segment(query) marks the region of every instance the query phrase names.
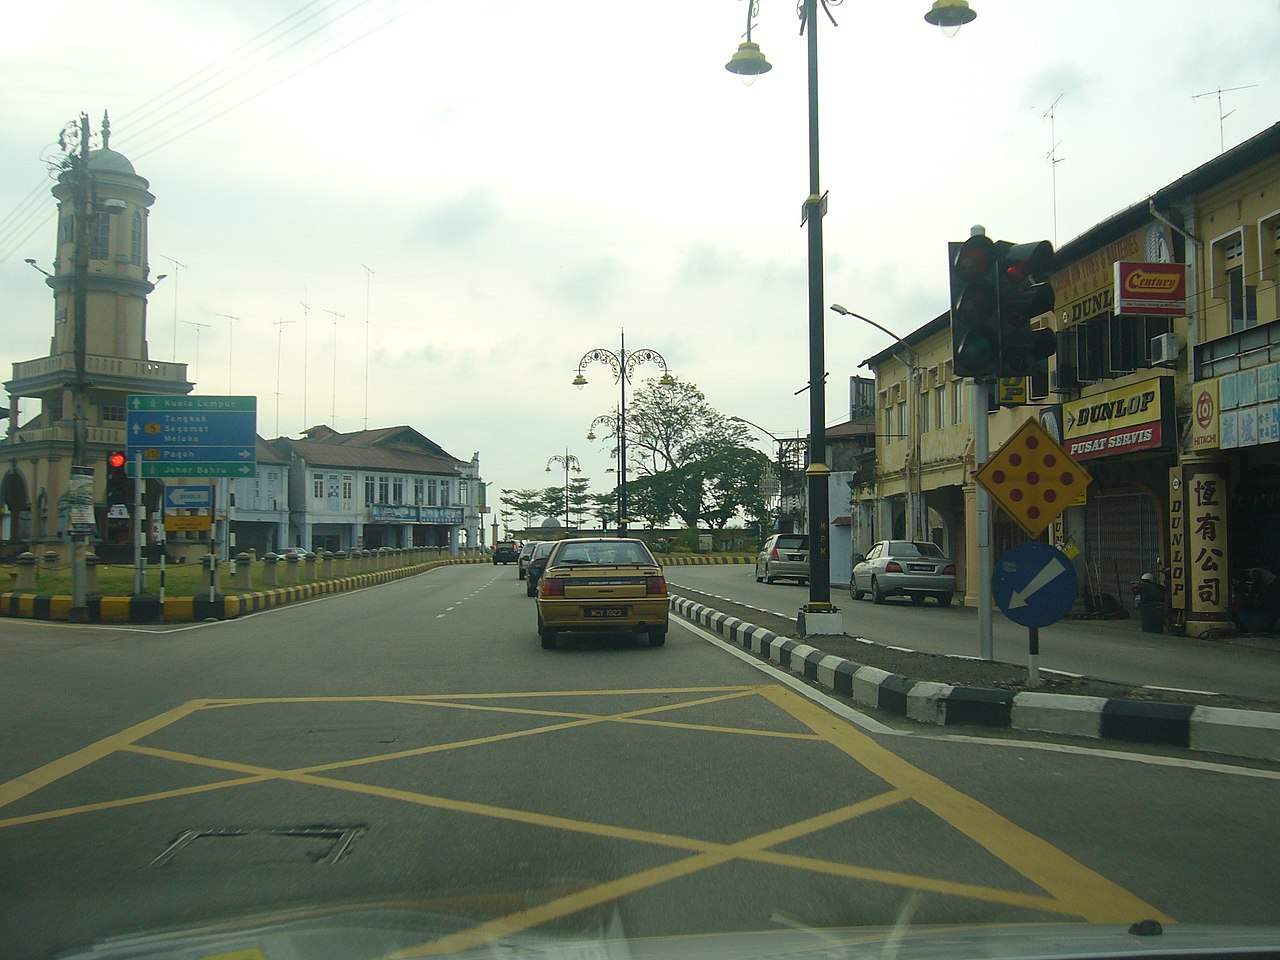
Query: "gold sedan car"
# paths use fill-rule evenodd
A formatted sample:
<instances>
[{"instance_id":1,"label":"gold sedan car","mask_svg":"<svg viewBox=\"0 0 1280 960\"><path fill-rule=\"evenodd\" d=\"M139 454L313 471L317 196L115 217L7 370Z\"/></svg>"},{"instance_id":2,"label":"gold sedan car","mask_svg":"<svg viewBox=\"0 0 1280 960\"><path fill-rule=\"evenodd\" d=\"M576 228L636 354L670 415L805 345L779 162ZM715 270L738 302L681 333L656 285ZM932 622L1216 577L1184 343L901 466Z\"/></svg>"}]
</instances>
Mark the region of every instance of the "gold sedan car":
<instances>
[{"instance_id":1,"label":"gold sedan car","mask_svg":"<svg viewBox=\"0 0 1280 960\"><path fill-rule=\"evenodd\" d=\"M668 630L670 608L668 590L662 570L643 541L635 539L601 537L568 539L559 542L548 557L546 567L538 582L537 603L537 627L544 649L555 649L558 633L565 631L594 632L613 631L646 633L650 646L663 646Z\"/></svg>"}]
</instances>

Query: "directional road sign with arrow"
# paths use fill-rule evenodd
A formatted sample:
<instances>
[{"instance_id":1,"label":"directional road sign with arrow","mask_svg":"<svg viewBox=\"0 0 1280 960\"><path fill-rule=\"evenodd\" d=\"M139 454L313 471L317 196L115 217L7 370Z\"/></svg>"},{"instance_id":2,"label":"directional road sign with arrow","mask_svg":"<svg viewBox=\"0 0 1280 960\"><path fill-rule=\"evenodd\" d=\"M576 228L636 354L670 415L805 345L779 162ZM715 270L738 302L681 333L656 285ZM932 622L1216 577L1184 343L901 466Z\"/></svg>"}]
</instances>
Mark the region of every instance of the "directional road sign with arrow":
<instances>
[{"instance_id":1,"label":"directional road sign with arrow","mask_svg":"<svg viewBox=\"0 0 1280 960\"><path fill-rule=\"evenodd\" d=\"M127 402L126 431L129 475L134 476L139 455L144 477L249 477L256 472L256 396L168 396L130 395Z\"/></svg>"},{"instance_id":2,"label":"directional road sign with arrow","mask_svg":"<svg viewBox=\"0 0 1280 960\"><path fill-rule=\"evenodd\" d=\"M1005 553L996 565L992 579L992 594L1000 609L1013 621L1025 626L1038 628L1057 622L1068 613L1077 597L1078 587L1076 572L1070 560L1062 551L1042 541L1029 541Z\"/></svg>"}]
</instances>

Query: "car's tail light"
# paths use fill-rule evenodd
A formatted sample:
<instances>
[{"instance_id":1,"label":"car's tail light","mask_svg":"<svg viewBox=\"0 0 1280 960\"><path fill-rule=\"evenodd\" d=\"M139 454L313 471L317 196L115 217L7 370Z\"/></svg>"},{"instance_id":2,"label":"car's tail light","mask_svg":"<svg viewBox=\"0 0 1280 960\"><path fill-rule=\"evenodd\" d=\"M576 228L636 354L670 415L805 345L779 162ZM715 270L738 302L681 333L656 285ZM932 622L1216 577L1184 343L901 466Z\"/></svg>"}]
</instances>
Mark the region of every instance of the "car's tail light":
<instances>
[{"instance_id":1,"label":"car's tail light","mask_svg":"<svg viewBox=\"0 0 1280 960\"><path fill-rule=\"evenodd\" d=\"M665 595L668 593L667 584L664 576L646 576L646 595Z\"/></svg>"},{"instance_id":2,"label":"car's tail light","mask_svg":"<svg viewBox=\"0 0 1280 960\"><path fill-rule=\"evenodd\" d=\"M943 568L941 572L945 575L956 575L956 568L955 564L948 564Z\"/></svg>"},{"instance_id":3,"label":"car's tail light","mask_svg":"<svg viewBox=\"0 0 1280 960\"><path fill-rule=\"evenodd\" d=\"M541 579L540 586L541 595L545 597L561 597L565 595L565 581L560 578L544 578Z\"/></svg>"},{"instance_id":4,"label":"car's tail light","mask_svg":"<svg viewBox=\"0 0 1280 960\"><path fill-rule=\"evenodd\" d=\"M770 555L770 559L776 560L779 559L778 552L777 548L775 546L771 551Z\"/></svg>"},{"instance_id":5,"label":"car's tail light","mask_svg":"<svg viewBox=\"0 0 1280 960\"><path fill-rule=\"evenodd\" d=\"M902 566L896 561L890 560L886 565L885 569L887 573L904 573Z\"/></svg>"}]
</instances>

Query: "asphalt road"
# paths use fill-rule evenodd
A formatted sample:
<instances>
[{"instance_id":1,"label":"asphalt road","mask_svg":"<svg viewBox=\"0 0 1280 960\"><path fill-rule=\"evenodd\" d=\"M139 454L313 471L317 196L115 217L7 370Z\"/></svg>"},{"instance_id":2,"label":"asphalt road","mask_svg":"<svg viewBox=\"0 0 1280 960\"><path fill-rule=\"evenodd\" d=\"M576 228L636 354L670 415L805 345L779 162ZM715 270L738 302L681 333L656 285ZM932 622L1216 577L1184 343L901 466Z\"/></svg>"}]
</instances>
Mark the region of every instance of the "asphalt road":
<instances>
[{"instance_id":1,"label":"asphalt road","mask_svg":"<svg viewBox=\"0 0 1280 960\"><path fill-rule=\"evenodd\" d=\"M1280 875L1277 771L1005 740L985 742L929 733L869 732L674 621L666 647L654 649L630 638L589 638L552 653L539 648L532 602L512 567L447 567L416 578L229 622L172 628L112 628L4 621L0 637L0 956L33 957L123 932L342 903L409 903L457 918L454 931L432 945L444 953L528 929L572 930L603 917L630 936L852 925L1082 921L1127 924L1141 918L1210 923L1276 923Z\"/></svg>"},{"instance_id":2,"label":"asphalt road","mask_svg":"<svg viewBox=\"0 0 1280 960\"><path fill-rule=\"evenodd\" d=\"M1141 633L1133 621L1063 621L1040 630L1040 667L1137 685L1215 692L1257 700L1280 701L1280 644L1268 648L1160 634ZM976 610L955 604L944 609L929 601L919 607L896 597L881 605L852 599L848 593L833 589L832 600L842 610L846 634L929 653L974 656L978 654ZM808 587L786 581L757 585L751 565L673 566L667 571L670 582L708 595L725 597L794 619L800 606L808 601ZM993 615L994 659L1025 666L1027 662L1028 632L996 611ZM689 595L713 607L715 602Z\"/></svg>"}]
</instances>

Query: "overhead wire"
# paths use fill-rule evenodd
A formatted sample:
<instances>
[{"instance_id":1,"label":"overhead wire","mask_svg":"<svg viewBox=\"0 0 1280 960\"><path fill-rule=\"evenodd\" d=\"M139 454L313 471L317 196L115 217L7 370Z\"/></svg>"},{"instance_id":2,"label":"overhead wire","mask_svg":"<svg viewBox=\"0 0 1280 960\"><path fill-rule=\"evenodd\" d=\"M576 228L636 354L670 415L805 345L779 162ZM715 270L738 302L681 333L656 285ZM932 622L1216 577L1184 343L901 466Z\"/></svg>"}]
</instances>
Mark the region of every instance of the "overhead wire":
<instances>
[{"instance_id":1,"label":"overhead wire","mask_svg":"<svg viewBox=\"0 0 1280 960\"><path fill-rule=\"evenodd\" d=\"M373 0L308 0L303 5L200 70L124 114L116 122L116 140L131 143L139 137L142 145L129 151L134 160L149 155L198 130L383 29L424 5L428 0L419 0L389 11L368 10ZM0 220L0 265L8 260L48 223L55 213L42 204L48 181L43 179ZM148 143L146 133L213 100L173 134ZM227 91L236 83L275 65L283 69L247 90ZM317 35L338 28L337 46L321 41L280 63L288 54ZM332 14L323 23L299 36L289 36L324 14ZM233 99L217 101L219 93L228 92ZM234 65L244 68L224 77ZM288 40L282 48L270 46ZM139 126L127 126L131 117ZM256 58L264 50L268 56Z\"/></svg>"}]
</instances>

